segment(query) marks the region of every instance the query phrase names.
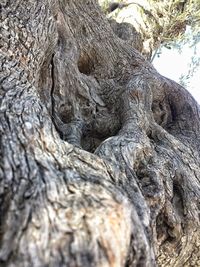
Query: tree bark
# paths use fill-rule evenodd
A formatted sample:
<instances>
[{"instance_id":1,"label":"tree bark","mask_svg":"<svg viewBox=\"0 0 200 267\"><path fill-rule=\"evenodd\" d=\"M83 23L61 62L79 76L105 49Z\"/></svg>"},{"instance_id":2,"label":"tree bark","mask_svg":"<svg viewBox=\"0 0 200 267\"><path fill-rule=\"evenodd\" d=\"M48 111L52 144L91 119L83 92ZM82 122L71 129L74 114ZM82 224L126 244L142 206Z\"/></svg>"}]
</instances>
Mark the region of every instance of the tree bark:
<instances>
[{"instance_id":1,"label":"tree bark","mask_svg":"<svg viewBox=\"0 0 200 267\"><path fill-rule=\"evenodd\" d=\"M0 267L44 267L67 266L71 267L90 266L108 267L135 266L200 266L200 226L199 222L200 176L200 107L189 93L178 84L160 75L144 57L126 41L116 36L95 0L41 0L2 0L1 5L2 40L1 48L0 109Z\"/></svg>"}]
</instances>

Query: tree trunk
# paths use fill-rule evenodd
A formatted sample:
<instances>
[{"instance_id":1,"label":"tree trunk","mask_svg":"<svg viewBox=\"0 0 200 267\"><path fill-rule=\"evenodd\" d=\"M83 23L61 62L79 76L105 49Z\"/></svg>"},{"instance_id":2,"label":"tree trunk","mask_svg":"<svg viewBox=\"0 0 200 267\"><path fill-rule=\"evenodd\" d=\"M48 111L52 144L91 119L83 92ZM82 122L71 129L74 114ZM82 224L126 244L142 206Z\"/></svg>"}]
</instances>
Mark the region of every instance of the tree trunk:
<instances>
[{"instance_id":1,"label":"tree trunk","mask_svg":"<svg viewBox=\"0 0 200 267\"><path fill-rule=\"evenodd\" d=\"M199 210L200 189L200 107L186 90L176 83L158 74L151 64L124 40L116 36L95 0L15 0L1 0L2 43L1 47L0 110L0 267L72 267L91 266L95 267L150 266L200 266L200 256L199 252L200 240Z\"/></svg>"}]
</instances>

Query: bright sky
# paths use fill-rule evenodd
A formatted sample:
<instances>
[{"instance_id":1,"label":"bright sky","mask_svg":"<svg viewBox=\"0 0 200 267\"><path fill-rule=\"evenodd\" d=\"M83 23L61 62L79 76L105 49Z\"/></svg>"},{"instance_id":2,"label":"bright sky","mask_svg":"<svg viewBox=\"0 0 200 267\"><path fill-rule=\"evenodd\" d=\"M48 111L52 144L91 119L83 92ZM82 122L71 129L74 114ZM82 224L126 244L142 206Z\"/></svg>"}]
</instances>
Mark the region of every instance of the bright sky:
<instances>
[{"instance_id":1,"label":"bright sky","mask_svg":"<svg viewBox=\"0 0 200 267\"><path fill-rule=\"evenodd\" d=\"M192 49L187 45L185 45L182 50L180 54L177 49L171 49L163 48L160 57L156 56L153 62L153 64L158 71L158 72L167 77L179 83L179 79L183 74L187 75L189 67L191 63L191 58L194 54L193 53L193 49ZM197 101L200 105L200 65L195 71L194 75L188 79L187 89L193 96ZM200 42L197 46L197 51L200 51ZM196 56L200 56L200 53L199 55Z\"/></svg>"}]
</instances>

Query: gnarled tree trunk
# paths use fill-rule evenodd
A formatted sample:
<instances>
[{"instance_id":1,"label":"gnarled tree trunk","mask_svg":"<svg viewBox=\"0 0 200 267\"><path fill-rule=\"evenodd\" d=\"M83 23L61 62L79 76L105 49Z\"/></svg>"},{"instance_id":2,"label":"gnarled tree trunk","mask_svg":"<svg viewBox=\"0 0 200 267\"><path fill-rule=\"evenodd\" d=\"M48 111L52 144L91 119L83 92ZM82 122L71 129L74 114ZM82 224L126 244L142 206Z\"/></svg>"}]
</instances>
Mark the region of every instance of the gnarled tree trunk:
<instances>
[{"instance_id":1,"label":"gnarled tree trunk","mask_svg":"<svg viewBox=\"0 0 200 267\"><path fill-rule=\"evenodd\" d=\"M2 39L1 50L0 109L0 267L44 267L67 266L71 267L90 266L108 267L137 266L200 266L199 248L200 244L199 210L200 186L200 110L198 105L186 90L176 83L160 75L138 52L125 41L116 36L101 11L95 0L18 0L14 1L2 0L1 5Z\"/></svg>"}]
</instances>

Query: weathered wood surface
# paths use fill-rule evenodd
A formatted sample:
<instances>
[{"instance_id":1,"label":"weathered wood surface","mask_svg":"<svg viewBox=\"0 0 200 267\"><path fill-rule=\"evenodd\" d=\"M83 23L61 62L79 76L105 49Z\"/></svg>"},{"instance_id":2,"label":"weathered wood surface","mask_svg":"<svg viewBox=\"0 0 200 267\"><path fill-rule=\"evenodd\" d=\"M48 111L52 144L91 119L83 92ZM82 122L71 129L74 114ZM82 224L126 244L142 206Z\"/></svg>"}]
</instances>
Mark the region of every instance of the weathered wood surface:
<instances>
[{"instance_id":1,"label":"weathered wood surface","mask_svg":"<svg viewBox=\"0 0 200 267\"><path fill-rule=\"evenodd\" d=\"M2 0L1 5L1 30L0 126L0 267L44 267L67 266L71 267L86 266L112 267L133 266L200 266L200 227L199 223L200 175L200 108L188 92L178 84L160 75L140 54L133 46L139 49L139 43L132 41L139 39L123 40L117 37L94 0L47 0L41 1L37 0Z\"/></svg>"}]
</instances>

